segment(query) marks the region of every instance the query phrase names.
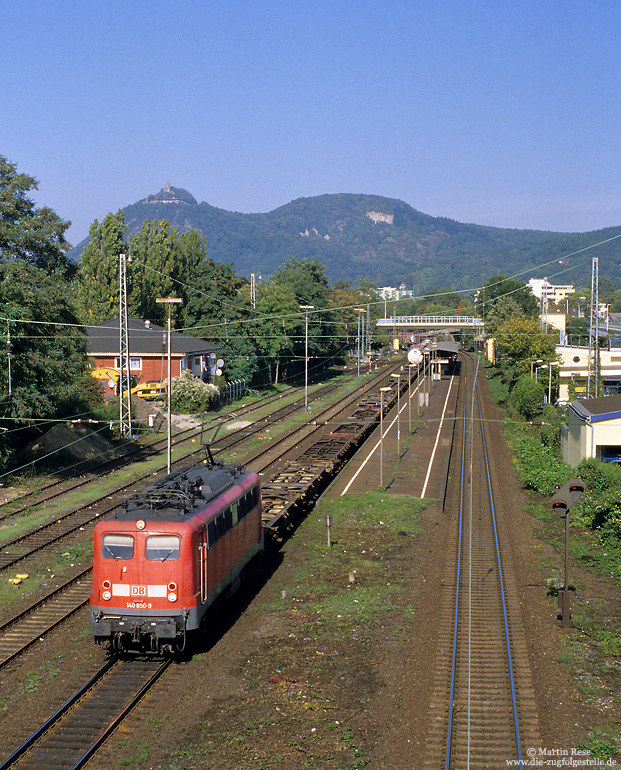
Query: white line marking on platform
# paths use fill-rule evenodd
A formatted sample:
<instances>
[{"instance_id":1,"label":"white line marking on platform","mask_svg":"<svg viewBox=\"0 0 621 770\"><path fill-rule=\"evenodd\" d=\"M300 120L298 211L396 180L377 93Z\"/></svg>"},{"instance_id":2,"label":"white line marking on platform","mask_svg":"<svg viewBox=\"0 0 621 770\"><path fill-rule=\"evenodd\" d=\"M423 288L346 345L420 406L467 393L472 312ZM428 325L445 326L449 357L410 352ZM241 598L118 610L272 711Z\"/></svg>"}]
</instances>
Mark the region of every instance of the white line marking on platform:
<instances>
[{"instance_id":1,"label":"white line marking on platform","mask_svg":"<svg viewBox=\"0 0 621 770\"><path fill-rule=\"evenodd\" d=\"M423 498L425 494L431 471L432 466L439 440L440 435L444 422L448 401L454 378L452 375L444 405L436 438L427 471L422 491L420 497Z\"/></svg>"}]
</instances>

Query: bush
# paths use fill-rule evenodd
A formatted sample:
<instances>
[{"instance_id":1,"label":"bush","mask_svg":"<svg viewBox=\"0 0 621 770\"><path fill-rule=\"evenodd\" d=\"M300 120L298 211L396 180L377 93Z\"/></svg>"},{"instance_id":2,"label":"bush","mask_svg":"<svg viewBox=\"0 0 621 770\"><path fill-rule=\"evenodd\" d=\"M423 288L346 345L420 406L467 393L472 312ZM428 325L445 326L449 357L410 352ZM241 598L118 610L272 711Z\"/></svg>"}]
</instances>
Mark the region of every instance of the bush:
<instances>
[{"instance_id":1,"label":"bush","mask_svg":"<svg viewBox=\"0 0 621 770\"><path fill-rule=\"evenodd\" d=\"M551 447L542 445L540 438L529 435L524 435L516 438L512 444L516 455L516 466L525 486L541 494L552 495L554 491L554 484L563 484L569 479L570 469L558 456Z\"/></svg>"},{"instance_id":2,"label":"bush","mask_svg":"<svg viewBox=\"0 0 621 770\"><path fill-rule=\"evenodd\" d=\"M218 388L211 384L203 382L188 370L183 370L181 376L172 380L171 389L171 405L174 411L184 413L197 413L207 411L217 399L219 394Z\"/></svg>"},{"instance_id":3,"label":"bush","mask_svg":"<svg viewBox=\"0 0 621 770\"><path fill-rule=\"evenodd\" d=\"M533 418L542 414L544 409L544 400L545 388L540 382L536 382L527 375L518 378L514 386L511 391L510 398L512 405L523 420L532 420Z\"/></svg>"},{"instance_id":4,"label":"bush","mask_svg":"<svg viewBox=\"0 0 621 770\"><path fill-rule=\"evenodd\" d=\"M580 477L585 483L590 492L596 494L604 492L608 490L612 487L621 487L621 469L617 464L611 463L605 463L595 458L586 458L576 467L576 475Z\"/></svg>"},{"instance_id":5,"label":"bush","mask_svg":"<svg viewBox=\"0 0 621 770\"><path fill-rule=\"evenodd\" d=\"M611 539L621 543L621 468L615 464L603 462L594 458L590 458L582 461L576 469L576 473L585 483L587 490L580 504L579 514L585 524L597 530L603 539Z\"/></svg>"},{"instance_id":6,"label":"bush","mask_svg":"<svg viewBox=\"0 0 621 770\"><path fill-rule=\"evenodd\" d=\"M558 409L550 405L545 405L542 415L543 423L538 430L540 440L543 445L551 448L560 455L561 446L560 441L560 426L563 421L563 415Z\"/></svg>"}]
</instances>

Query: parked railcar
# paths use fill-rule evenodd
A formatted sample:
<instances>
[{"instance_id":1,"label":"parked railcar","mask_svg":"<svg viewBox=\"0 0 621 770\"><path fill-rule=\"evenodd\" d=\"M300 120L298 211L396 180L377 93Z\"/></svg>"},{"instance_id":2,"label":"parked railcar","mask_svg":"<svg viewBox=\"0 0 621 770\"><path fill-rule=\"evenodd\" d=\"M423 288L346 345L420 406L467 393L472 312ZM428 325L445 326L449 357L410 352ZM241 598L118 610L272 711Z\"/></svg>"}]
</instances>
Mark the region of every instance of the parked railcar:
<instances>
[{"instance_id":1,"label":"parked railcar","mask_svg":"<svg viewBox=\"0 0 621 770\"><path fill-rule=\"evenodd\" d=\"M185 646L188 635L206 624L207 612L218 598L236 587L243 572L263 550L264 543L258 475L238 468L210 465L193 467L172 473L151 484L142 493L132 496L122 508L96 525L94 533L93 582L91 597L91 629L95 642L116 651L143 650L158 652L181 651Z\"/></svg>"}]
</instances>

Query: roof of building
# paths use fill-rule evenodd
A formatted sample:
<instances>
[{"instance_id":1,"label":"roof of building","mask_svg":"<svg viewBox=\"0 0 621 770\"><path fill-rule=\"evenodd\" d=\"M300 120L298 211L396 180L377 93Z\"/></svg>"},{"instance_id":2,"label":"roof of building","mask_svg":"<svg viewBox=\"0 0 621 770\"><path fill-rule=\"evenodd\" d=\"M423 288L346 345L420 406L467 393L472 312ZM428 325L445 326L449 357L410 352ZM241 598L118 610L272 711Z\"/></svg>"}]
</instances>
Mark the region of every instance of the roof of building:
<instances>
[{"instance_id":1,"label":"roof of building","mask_svg":"<svg viewBox=\"0 0 621 770\"><path fill-rule=\"evenodd\" d=\"M434 342L427 346L427 351L436 351L448 355L457 355L459 351L460 346L458 342L445 340L440 340Z\"/></svg>"},{"instance_id":2,"label":"roof of building","mask_svg":"<svg viewBox=\"0 0 621 770\"><path fill-rule=\"evenodd\" d=\"M131 355L160 355L165 351L167 342L166 337L167 331L164 327L132 317L128 317L128 326L129 349ZM87 335L91 353L95 355L119 355L119 318L117 317L87 328ZM173 330L171 334L171 354L176 356L183 355L215 352L219 350L220 346L202 339L180 333Z\"/></svg>"},{"instance_id":3,"label":"roof of building","mask_svg":"<svg viewBox=\"0 0 621 770\"><path fill-rule=\"evenodd\" d=\"M587 421L594 422L618 418L621 417L621 393L616 395L606 396L595 398L572 401L569 406L577 415L581 419Z\"/></svg>"}]
</instances>

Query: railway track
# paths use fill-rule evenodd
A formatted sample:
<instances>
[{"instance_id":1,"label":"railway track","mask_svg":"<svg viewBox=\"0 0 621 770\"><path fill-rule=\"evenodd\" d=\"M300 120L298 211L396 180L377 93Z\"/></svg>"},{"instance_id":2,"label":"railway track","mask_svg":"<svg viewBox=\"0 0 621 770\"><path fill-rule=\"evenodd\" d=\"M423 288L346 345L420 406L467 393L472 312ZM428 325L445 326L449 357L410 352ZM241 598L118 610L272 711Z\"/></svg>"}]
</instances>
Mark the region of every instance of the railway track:
<instances>
[{"instance_id":1,"label":"railway track","mask_svg":"<svg viewBox=\"0 0 621 770\"><path fill-rule=\"evenodd\" d=\"M157 661L132 658L129 668L126 662L113 660L85 685L49 720L0 765L1 770L11 767L24 768L77 768L81 766L133 705L139 701L165 669L166 664ZM52 627L74 612L88 600L88 573L84 572L79 581L67 585L64 591L59 591L40 603L38 607L6 624L0 630L6 643L0 650L6 662ZM337 414L334 406L325 412L332 420ZM342 431L346 424L336 420L337 430ZM312 432L326 429L320 424L312 427ZM365 388L378 387L380 382ZM292 486L297 489L297 480Z\"/></svg>"},{"instance_id":2,"label":"railway track","mask_svg":"<svg viewBox=\"0 0 621 770\"><path fill-rule=\"evenodd\" d=\"M10 756L0 764L0 770L11 768L23 770L78 770L105 740L119 722L141 699L154 685L173 661L137 656L129 659L113 657L45 723L34 733Z\"/></svg>"},{"instance_id":3,"label":"railway track","mask_svg":"<svg viewBox=\"0 0 621 770\"><path fill-rule=\"evenodd\" d=\"M66 582L0 625L0 667L5 665L54 628L67 619L88 603L91 589L91 568L87 568Z\"/></svg>"},{"instance_id":4,"label":"railway track","mask_svg":"<svg viewBox=\"0 0 621 770\"><path fill-rule=\"evenodd\" d=\"M97 463L89 462L78 463L72 469L70 473L27 492L18 497L0 504L0 522L29 511L34 507L51 501L63 495L92 483L93 476L84 474L95 474L99 478L117 471L130 465L134 462L158 455L167 448L167 438L156 441L148 446L134 446L121 457ZM275 394L269 398L259 400L226 415L232 419L236 419L282 399L286 394ZM201 429L188 428L175 434L172 438L172 445L177 446L190 442L201 435ZM310 401L323 397L338 386L334 383L329 383L308 396ZM300 398L279 410L275 413L281 416L304 403ZM206 427L214 427L223 420L221 415L207 420ZM226 440L221 438L221 444L226 445ZM296 387L295 391L302 390Z\"/></svg>"},{"instance_id":5,"label":"railway track","mask_svg":"<svg viewBox=\"0 0 621 770\"><path fill-rule=\"evenodd\" d=\"M153 475L150 471L80 506L61 515L54 515L53 519L3 543L0 547L0 571L12 567L24 559L70 535L74 534L91 525L99 518L113 511L127 496L143 487L146 482ZM301 399L276 410L268 416L249 427L223 437L212 444L212 452L216 455L243 444L253 435L259 434L301 407L305 403ZM201 447L172 462L172 468L182 467L195 458L203 455L204 449ZM338 384L332 383L313 394L313 400L324 397L337 388ZM298 431L304 432L304 426L299 426ZM373 381L364 387L373 387ZM321 419L321 413L316 418Z\"/></svg>"},{"instance_id":6,"label":"railway track","mask_svg":"<svg viewBox=\"0 0 621 770\"><path fill-rule=\"evenodd\" d=\"M325 481L346 459L343 449L345 444L343 431L359 431L361 439L367 434L377 420L377 412L368 412L362 409L365 419L352 422L347 419L343 422L338 417L340 407L333 405L323 412L324 419L335 419L335 438L327 437L311 445L310 452L303 452L298 460L292 463L283 471L277 472L266 484L272 483L272 496L276 496L276 511L269 507L265 517L265 525L285 516L293 508L316 497ZM45 634L88 603L90 592L90 567L13 617L0 626L0 667L6 664ZM53 533L37 531L21 543L21 555L5 556L5 564L11 564L26 556L26 543L31 542L29 554L61 538L62 532ZM262 474L276 464L271 460L262 461L261 456L275 452L272 444L253 457L253 468ZM377 388L381 383L371 381L356 393L344 399L348 406L367 392ZM318 419L314 425L305 427L305 440L312 440L313 435L325 431L324 420ZM82 528L84 523L81 518L78 523L73 523L71 532ZM273 524L275 534L283 534L278 525ZM68 529L62 522L56 522L54 526ZM282 530L291 528L294 522L289 522ZM98 512L94 518L99 518L103 512Z\"/></svg>"},{"instance_id":7,"label":"railway track","mask_svg":"<svg viewBox=\"0 0 621 770\"><path fill-rule=\"evenodd\" d=\"M460 458L459 473L454 476L447 513L454 515L444 580L447 590L443 597L439 619L438 645L424 770L498 769L513 760L520 768L525 749L540 745L536 709L526 645L521 629L521 618L511 562L505 555L509 550L502 524L502 512L495 504L495 492L502 480L490 460L486 438L485 408L479 397L476 364L471 356L463 356L458 412L462 424L455 455Z\"/></svg>"}]
</instances>

